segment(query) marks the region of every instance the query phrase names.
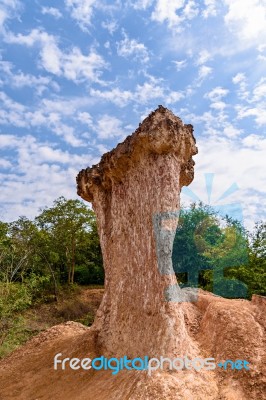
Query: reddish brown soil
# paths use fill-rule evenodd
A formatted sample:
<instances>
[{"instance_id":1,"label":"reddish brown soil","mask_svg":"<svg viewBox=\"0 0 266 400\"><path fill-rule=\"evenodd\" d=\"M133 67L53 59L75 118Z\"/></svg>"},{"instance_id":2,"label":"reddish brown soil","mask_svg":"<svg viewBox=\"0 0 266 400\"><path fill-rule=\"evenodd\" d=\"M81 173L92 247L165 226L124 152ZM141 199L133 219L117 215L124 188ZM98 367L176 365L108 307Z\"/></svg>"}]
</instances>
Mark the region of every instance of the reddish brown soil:
<instances>
[{"instance_id":1,"label":"reddish brown soil","mask_svg":"<svg viewBox=\"0 0 266 400\"><path fill-rule=\"evenodd\" d=\"M9 356L0 362L1 373L0 380L0 400L70 400L155 399L178 399L199 400L203 399L244 400L252 399L261 400L265 399L266 374L265 369L265 297L254 296L252 302L244 300L229 300L217 297L207 292L201 291L198 302L184 305L186 324L192 340L198 344L199 356L204 357L214 357L218 362L227 359L247 359L251 365L251 371L204 371L206 378L210 384L210 392L203 393L199 385L197 389L197 375L193 375L188 371L180 371L172 373L166 371L155 373L150 378L144 371L123 371L114 376L110 371L74 371L68 368L64 371L53 369L53 359L55 354L61 352L65 357L92 358L99 356L96 346L95 330L74 322L69 322L55 326L39 334ZM102 296L95 290L92 297ZM195 389L191 389L191 378ZM135 344L137 352L138 344Z\"/></svg>"}]
</instances>

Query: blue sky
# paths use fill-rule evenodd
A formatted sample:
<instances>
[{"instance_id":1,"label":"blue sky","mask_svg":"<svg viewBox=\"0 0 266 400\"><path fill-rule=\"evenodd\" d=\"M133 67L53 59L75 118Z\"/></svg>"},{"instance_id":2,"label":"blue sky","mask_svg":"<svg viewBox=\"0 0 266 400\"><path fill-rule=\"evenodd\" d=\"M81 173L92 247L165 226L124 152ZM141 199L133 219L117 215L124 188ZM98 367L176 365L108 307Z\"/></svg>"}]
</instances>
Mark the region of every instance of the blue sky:
<instances>
[{"instance_id":1,"label":"blue sky","mask_svg":"<svg viewBox=\"0 0 266 400\"><path fill-rule=\"evenodd\" d=\"M250 228L256 220L265 218L266 82L266 0L248 0L134 0L115 1L93 0L39 1L0 0L0 157L1 201L0 218L10 222L23 214L32 219L42 206L51 205L53 200L62 195L72 199L76 197L75 177L79 170L99 161L99 157L135 130L141 120L160 104L169 108L186 123L193 123L200 153L195 158L195 179L190 188L200 199L215 206L238 202L243 209L244 223ZM213 185L209 199L205 183L206 173L213 174ZM218 201L223 193L235 182L239 189ZM186 205L192 198L183 192L181 199Z\"/></svg>"}]
</instances>

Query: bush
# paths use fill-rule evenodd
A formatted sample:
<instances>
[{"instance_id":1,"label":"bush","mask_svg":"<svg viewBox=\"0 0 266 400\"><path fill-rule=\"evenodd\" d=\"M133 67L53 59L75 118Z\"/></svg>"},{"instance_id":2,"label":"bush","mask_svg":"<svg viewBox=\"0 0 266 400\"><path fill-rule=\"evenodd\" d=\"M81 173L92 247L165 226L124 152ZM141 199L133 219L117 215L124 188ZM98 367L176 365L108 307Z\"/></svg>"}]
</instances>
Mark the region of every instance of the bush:
<instances>
[{"instance_id":1,"label":"bush","mask_svg":"<svg viewBox=\"0 0 266 400\"><path fill-rule=\"evenodd\" d=\"M104 282L104 271L102 266L98 266L93 263L94 264L86 265L80 265L76 266L75 275L75 279L76 283L83 285L94 284L103 284Z\"/></svg>"},{"instance_id":2,"label":"bush","mask_svg":"<svg viewBox=\"0 0 266 400\"><path fill-rule=\"evenodd\" d=\"M10 318L7 320L3 318L0 322L0 359L6 356L13 351L18 347L26 342L34 334L31 330L27 328L25 319L21 316L17 316L14 318Z\"/></svg>"},{"instance_id":3,"label":"bush","mask_svg":"<svg viewBox=\"0 0 266 400\"><path fill-rule=\"evenodd\" d=\"M49 296L51 289L51 280L50 276L41 276L34 273L31 273L28 278L24 281L24 286L26 286L28 291L30 294L35 303L46 301L47 297L49 297Z\"/></svg>"},{"instance_id":4,"label":"bush","mask_svg":"<svg viewBox=\"0 0 266 400\"><path fill-rule=\"evenodd\" d=\"M32 295L30 290L28 286L24 284L16 283L9 283L3 284L3 282L0 286L0 317L11 316L15 312L21 311L29 307L32 303Z\"/></svg>"}]
</instances>

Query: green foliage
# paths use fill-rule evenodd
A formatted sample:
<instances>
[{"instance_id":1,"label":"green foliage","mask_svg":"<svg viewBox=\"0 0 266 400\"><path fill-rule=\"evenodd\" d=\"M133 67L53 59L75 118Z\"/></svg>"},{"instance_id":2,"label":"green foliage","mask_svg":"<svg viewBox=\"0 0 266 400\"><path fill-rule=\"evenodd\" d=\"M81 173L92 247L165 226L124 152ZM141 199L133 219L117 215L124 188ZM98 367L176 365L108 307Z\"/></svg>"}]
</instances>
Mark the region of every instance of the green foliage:
<instances>
[{"instance_id":1,"label":"green foliage","mask_svg":"<svg viewBox=\"0 0 266 400\"><path fill-rule=\"evenodd\" d=\"M33 222L25 217L21 217L16 221L9 223L0 222L0 352L0 357L4 356L28 339L34 332L28 328L22 314L30 307L56 300L62 295L62 285L64 294L68 293L69 298L77 294L77 288L76 283L83 284L103 284L104 278L103 264L95 215L92 210L81 201L77 200L69 200L61 197L54 201L52 207L42 209ZM70 306L64 306L62 310L58 309L58 318L63 321L68 317L75 320L82 319L89 326L94 318L88 307L79 302L70 302ZM69 286L67 291L66 282Z\"/></svg>"},{"instance_id":2,"label":"green foliage","mask_svg":"<svg viewBox=\"0 0 266 400\"><path fill-rule=\"evenodd\" d=\"M15 312L21 311L29 307L32 303L32 296L30 291L26 285L17 283L12 283L4 284L0 283L0 317L7 317L11 316Z\"/></svg>"},{"instance_id":3,"label":"green foliage","mask_svg":"<svg viewBox=\"0 0 266 400\"><path fill-rule=\"evenodd\" d=\"M24 320L20 313L32 305L32 296L30 290L25 284L13 283L0 283L0 358L12 351L19 345L25 342L29 337L28 333L25 331Z\"/></svg>"},{"instance_id":4,"label":"green foliage","mask_svg":"<svg viewBox=\"0 0 266 400\"><path fill-rule=\"evenodd\" d=\"M187 281L187 286L191 286L198 287L199 283L199 272L206 269L212 269L208 259L203 253L206 245L214 245L220 237L220 229L217 216L211 208L201 203L198 204L200 205L192 204L189 210L180 209L179 223L174 240L172 260L173 258L173 267L179 279L184 283Z\"/></svg>"},{"instance_id":5,"label":"green foliage","mask_svg":"<svg viewBox=\"0 0 266 400\"><path fill-rule=\"evenodd\" d=\"M31 296L34 303L47 301L45 300L49 297L49 290L51 286L51 277L48 275L39 275L33 272L31 272L29 276L26 278L23 286L26 286Z\"/></svg>"},{"instance_id":6,"label":"green foliage","mask_svg":"<svg viewBox=\"0 0 266 400\"><path fill-rule=\"evenodd\" d=\"M12 332L16 332L16 325L17 315L34 304L47 302L58 299L61 285L70 284L73 290L76 288L75 281L80 284L103 284L104 274L101 250L97 230L95 214L80 200L69 200L61 197L54 201L52 207L43 209L33 222L22 216L16 221L9 223L0 222L0 316L2 336L9 332L11 343Z\"/></svg>"},{"instance_id":7,"label":"green foliage","mask_svg":"<svg viewBox=\"0 0 266 400\"><path fill-rule=\"evenodd\" d=\"M85 316L84 316L81 318L76 320L76 322L82 323L82 324L87 326L91 326L94 320L94 316L92 312L87 313Z\"/></svg>"},{"instance_id":8,"label":"green foliage","mask_svg":"<svg viewBox=\"0 0 266 400\"><path fill-rule=\"evenodd\" d=\"M52 207L43 209L33 222L22 216L16 221L9 223L0 222L0 282L10 283L15 282L26 283L32 290L35 284L36 299L43 290L51 292L56 300L59 285L67 282L72 285L75 281L75 273L77 269L77 281L82 284L97 283L102 284L104 278L102 257L94 212L81 201L77 200L69 200L62 197L55 200Z\"/></svg>"},{"instance_id":9,"label":"green foliage","mask_svg":"<svg viewBox=\"0 0 266 400\"><path fill-rule=\"evenodd\" d=\"M88 263L84 265L77 265L76 269L75 278L76 282L81 285L85 285L89 282L92 284L100 284L102 283L104 278L103 269L101 266L94 265L93 263Z\"/></svg>"},{"instance_id":10,"label":"green foliage","mask_svg":"<svg viewBox=\"0 0 266 400\"><path fill-rule=\"evenodd\" d=\"M46 295L49 294L49 290L50 278L46 276L39 276L35 274L31 273L23 283L18 282L0 283L0 318L13 316L13 314L24 310L31 306L34 302L34 304L46 301Z\"/></svg>"},{"instance_id":11,"label":"green foliage","mask_svg":"<svg viewBox=\"0 0 266 400\"><path fill-rule=\"evenodd\" d=\"M248 233L239 222L227 217L221 217L209 207L199 203L198 205L194 204L187 210L181 210L179 224L174 241L173 254L173 266L181 286L189 286L200 287L225 297L232 298L250 298L253 293L265 295L266 291L266 283L265 244L266 236L264 223L257 223L254 231L248 238Z\"/></svg>"},{"instance_id":12,"label":"green foliage","mask_svg":"<svg viewBox=\"0 0 266 400\"><path fill-rule=\"evenodd\" d=\"M262 222L256 223L254 231L249 235L248 262L245 264L237 268L228 268L225 273L225 276L231 279L237 279L243 282L247 285L248 289L248 297L251 298L252 294L266 295L266 224Z\"/></svg>"},{"instance_id":13,"label":"green foliage","mask_svg":"<svg viewBox=\"0 0 266 400\"><path fill-rule=\"evenodd\" d=\"M74 277L77 265L80 264L82 265L88 261L97 267L102 267L101 251L96 226L95 214L82 202L78 200L66 200L63 196L56 200L51 208L45 208L36 219L37 224L39 227L46 245L48 252L46 250L46 257L56 268L61 280L65 281L67 279L68 283L74 284ZM89 275L84 269L84 275L83 280L85 284L90 282L85 279L86 274L89 280Z\"/></svg>"},{"instance_id":14,"label":"green foliage","mask_svg":"<svg viewBox=\"0 0 266 400\"><path fill-rule=\"evenodd\" d=\"M6 356L18 347L27 341L33 334L32 330L27 328L25 318L19 315L15 315L14 318L7 320L2 319L0 322L0 359Z\"/></svg>"}]
</instances>

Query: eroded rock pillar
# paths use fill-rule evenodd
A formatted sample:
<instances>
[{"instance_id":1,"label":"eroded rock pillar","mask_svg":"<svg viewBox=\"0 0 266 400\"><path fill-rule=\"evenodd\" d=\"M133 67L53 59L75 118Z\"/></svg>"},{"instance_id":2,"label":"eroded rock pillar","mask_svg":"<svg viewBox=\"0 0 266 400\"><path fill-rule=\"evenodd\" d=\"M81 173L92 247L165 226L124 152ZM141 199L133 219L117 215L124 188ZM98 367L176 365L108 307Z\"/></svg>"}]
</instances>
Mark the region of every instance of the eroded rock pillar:
<instances>
[{"instance_id":1,"label":"eroded rock pillar","mask_svg":"<svg viewBox=\"0 0 266 400\"><path fill-rule=\"evenodd\" d=\"M168 109L160 107L148 116L135 132L113 150L103 156L99 164L81 171L77 177L78 193L82 198L92 203L96 215L104 261L105 275L105 293L93 327L97 332L97 344L102 354L134 357L147 355L153 357L180 354L180 349L189 354L189 343L181 303L165 301L165 290L168 285L177 283L174 274L169 271L164 275L158 262L158 249L154 227L154 218L159 215L169 215L159 221L163 230L172 232L176 225L181 187L190 183L193 179L193 155L197 153L192 125L186 125ZM171 246L171 232L167 239Z\"/></svg>"}]
</instances>

